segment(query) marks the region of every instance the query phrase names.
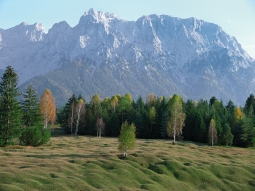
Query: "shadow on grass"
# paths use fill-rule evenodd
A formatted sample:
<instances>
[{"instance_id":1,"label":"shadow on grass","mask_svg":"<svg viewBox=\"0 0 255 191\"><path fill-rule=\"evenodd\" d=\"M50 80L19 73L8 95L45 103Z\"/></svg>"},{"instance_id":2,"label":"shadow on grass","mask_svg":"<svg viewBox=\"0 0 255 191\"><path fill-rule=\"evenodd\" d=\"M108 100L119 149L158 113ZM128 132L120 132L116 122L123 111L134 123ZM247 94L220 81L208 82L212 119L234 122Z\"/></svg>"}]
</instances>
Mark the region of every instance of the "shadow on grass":
<instances>
[{"instance_id":1,"label":"shadow on grass","mask_svg":"<svg viewBox=\"0 0 255 191\"><path fill-rule=\"evenodd\" d=\"M59 154L43 155L39 155L37 154L33 155L29 154L31 155L26 155L26 157L38 158L43 159L59 158L60 157L67 158L71 157L72 158L95 158L102 157L107 158L111 158L115 155L101 154L88 155L72 154L65 154L63 155Z\"/></svg>"},{"instance_id":2,"label":"shadow on grass","mask_svg":"<svg viewBox=\"0 0 255 191\"><path fill-rule=\"evenodd\" d=\"M64 128L60 127L56 128L51 128L49 129L51 133L51 137L56 137L63 136L67 135L65 132Z\"/></svg>"}]
</instances>

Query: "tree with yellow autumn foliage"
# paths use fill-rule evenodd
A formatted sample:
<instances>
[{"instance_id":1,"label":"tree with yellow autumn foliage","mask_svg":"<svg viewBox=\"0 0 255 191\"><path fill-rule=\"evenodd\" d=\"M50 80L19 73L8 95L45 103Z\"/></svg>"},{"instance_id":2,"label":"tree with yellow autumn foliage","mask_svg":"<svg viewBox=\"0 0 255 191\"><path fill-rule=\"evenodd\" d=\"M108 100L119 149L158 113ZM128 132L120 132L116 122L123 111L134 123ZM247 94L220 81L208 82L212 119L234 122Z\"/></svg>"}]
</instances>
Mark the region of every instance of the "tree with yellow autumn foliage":
<instances>
[{"instance_id":1,"label":"tree with yellow autumn foliage","mask_svg":"<svg viewBox=\"0 0 255 191\"><path fill-rule=\"evenodd\" d=\"M235 124L239 121L243 119L244 119L244 114L241 109L242 108L235 108L234 113L234 122Z\"/></svg>"},{"instance_id":2,"label":"tree with yellow autumn foliage","mask_svg":"<svg viewBox=\"0 0 255 191\"><path fill-rule=\"evenodd\" d=\"M55 122L56 118L56 111L55 100L50 90L48 89L46 89L41 97L40 102L40 110L43 116L44 122L44 128L47 128L48 124L48 123L53 124Z\"/></svg>"}]
</instances>

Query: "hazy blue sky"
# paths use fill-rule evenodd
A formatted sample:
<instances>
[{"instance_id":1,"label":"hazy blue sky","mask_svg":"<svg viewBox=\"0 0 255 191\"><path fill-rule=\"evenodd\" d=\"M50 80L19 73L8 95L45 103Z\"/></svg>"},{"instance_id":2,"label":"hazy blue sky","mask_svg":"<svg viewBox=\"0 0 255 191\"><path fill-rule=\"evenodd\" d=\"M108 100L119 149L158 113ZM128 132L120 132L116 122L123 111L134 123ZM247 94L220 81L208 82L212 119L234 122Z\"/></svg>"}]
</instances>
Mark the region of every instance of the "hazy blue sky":
<instances>
[{"instance_id":1,"label":"hazy blue sky","mask_svg":"<svg viewBox=\"0 0 255 191\"><path fill-rule=\"evenodd\" d=\"M82 14L92 8L98 11L113 13L126 20L136 20L143 15L156 14L161 14L170 15L175 17L186 18L193 17L220 25L226 33L232 36L235 36L244 49L255 59L255 0L89 0L8 0L0 0L0 28L5 29L10 28L24 22L31 24L38 22L42 23L47 31L53 24L65 20L73 27L78 23Z\"/></svg>"}]
</instances>

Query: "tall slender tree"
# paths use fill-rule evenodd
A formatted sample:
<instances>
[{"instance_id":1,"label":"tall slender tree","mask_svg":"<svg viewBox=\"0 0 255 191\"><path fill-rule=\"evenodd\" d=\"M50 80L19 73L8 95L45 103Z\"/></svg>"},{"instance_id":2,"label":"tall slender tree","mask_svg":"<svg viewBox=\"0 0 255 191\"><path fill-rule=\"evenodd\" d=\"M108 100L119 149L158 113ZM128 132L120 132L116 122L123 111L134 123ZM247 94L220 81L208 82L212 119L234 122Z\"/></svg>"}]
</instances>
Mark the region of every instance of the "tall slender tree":
<instances>
[{"instance_id":1,"label":"tall slender tree","mask_svg":"<svg viewBox=\"0 0 255 191\"><path fill-rule=\"evenodd\" d=\"M229 146L227 145L231 145L233 144L233 140L234 136L231 131L231 129L228 123L226 123L225 125L224 123L223 131L223 135L222 144L226 145Z\"/></svg>"},{"instance_id":2,"label":"tall slender tree","mask_svg":"<svg viewBox=\"0 0 255 191\"><path fill-rule=\"evenodd\" d=\"M41 97L40 102L40 109L43 116L44 122L44 127L47 128L48 124L49 123L53 124L55 122L56 118L56 111L55 100L50 90L48 89L46 89Z\"/></svg>"},{"instance_id":3,"label":"tall slender tree","mask_svg":"<svg viewBox=\"0 0 255 191\"><path fill-rule=\"evenodd\" d=\"M176 136L178 136L178 137L182 135L182 130L185 124L184 125L185 119L185 114L182 110L182 101L180 97L176 94L169 100L169 104L168 107L170 111L170 116L167 127L168 136L173 138L174 139L173 144L175 144L176 140Z\"/></svg>"},{"instance_id":4,"label":"tall slender tree","mask_svg":"<svg viewBox=\"0 0 255 191\"><path fill-rule=\"evenodd\" d=\"M77 101L75 97L76 96L72 96L69 108L68 117L68 125L70 128L71 135L73 132L74 119L75 111L75 107L77 103Z\"/></svg>"},{"instance_id":5,"label":"tall slender tree","mask_svg":"<svg viewBox=\"0 0 255 191\"><path fill-rule=\"evenodd\" d=\"M152 138L152 127L154 123L155 125L156 121L156 110L154 106L153 106L149 109L148 116L148 117L150 125L150 138Z\"/></svg>"},{"instance_id":6,"label":"tall slender tree","mask_svg":"<svg viewBox=\"0 0 255 191\"><path fill-rule=\"evenodd\" d=\"M218 138L217 133L216 124L214 120L215 119L211 119L209 126L208 135L208 141L211 146L214 146L214 144L217 144Z\"/></svg>"},{"instance_id":7,"label":"tall slender tree","mask_svg":"<svg viewBox=\"0 0 255 191\"><path fill-rule=\"evenodd\" d=\"M26 90L24 94L23 95L23 100L21 104L23 112L23 121L25 126L28 127L33 126L42 125L43 119L42 115L40 111L39 104L39 100L37 94L30 84L30 86L26 89Z\"/></svg>"},{"instance_id":8,"label":"tall slender tree","mask_svg":"<svg viewBox=\"0 0 255 191\"><path fill-rule=\"evenodd\" d=\"M81 98L77 103L75 107L74 116L74 120L76 125L75 134L76 135L77 135L79 127L80 122L85 119L85 104L83 100Z\"/></svg>"},{"instance_id":9,"label":"tall slender tree","mask_svg":"<svg viewBox=\"0 0 255 191\"><path fill-rule=\"evenodd\" d=\"M13 139L19 137L21 133L22 121L22 113L20 105L16 97L20 95L18 91L17 84L18 86L18 76L15 72L13 68L9 65L6 69L5 73L3 75L2 80L0 83L0 146L4 146L8 145L13 144Z\"/></svg>"},{"instance_id":10,"label":"tall slender tree","mask_svg":"<svg viewBox=\"0 0 255 191\"><path fill-rule=\"evenodd\" d=\"M98 117L97 120L96 125L97 137L101 138L101 136L104 130L105 126L105 124L102 117Z\"/></svg>"},{"instance_id":11,"label":"tall slender tree","mask_svg":"<svg viewBox=\"0 0 255 191\"><path fill-rule=\"evenodd\" d=\"M73 120L72 113L73 115L74 106L77 102L77 99L75 94L73 94L68 100L68 101L65 105L65 106L59 109L58 108L57 117L58 122L63 129L64 127L65 132L68 134L73 133L72 130L73 123L70 123L74 121Z\"/></svg>"}]
</instances>

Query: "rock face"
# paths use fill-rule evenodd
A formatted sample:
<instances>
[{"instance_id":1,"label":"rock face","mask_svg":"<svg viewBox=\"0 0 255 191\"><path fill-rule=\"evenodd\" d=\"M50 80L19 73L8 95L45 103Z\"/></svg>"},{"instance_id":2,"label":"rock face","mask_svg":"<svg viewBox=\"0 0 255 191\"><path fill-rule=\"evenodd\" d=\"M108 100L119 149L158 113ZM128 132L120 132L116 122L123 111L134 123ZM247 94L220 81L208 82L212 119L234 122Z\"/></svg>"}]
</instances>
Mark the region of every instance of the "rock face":
<instances>
[{"instance_id":1,"label":"rock face","mask_svg":"<svg viewBox=\"0 0 255 191\"><path fill-rule=\"evenodd\" d=\"M136 22L123 20L113 14L104 13L91 9L82 16L78 24L72 28L64 21L56 24L46 33L43 26L38 23L31 25L24 23L10 29L0 31L0 69L4 69L9 65L13 66L19 75L20 88L24 89L30 83L41 93L48 87L55 96L59 106L65 103L72 93L81 94L88 100L97 92L101 97L111 96L118 93L123 94L130 92L136 99L140 94L144 97L153 91L156 95L168 96L176 93L181 95L186 99L208 99L214 96L225 101L231 99L237 104L244 104L245 99L255 90L255 61L242 48L236 39L228 35L217 25L193 18L185 19L176 18L165 15L150 15L139 18Z\"/></svg>"}]
</instances>

